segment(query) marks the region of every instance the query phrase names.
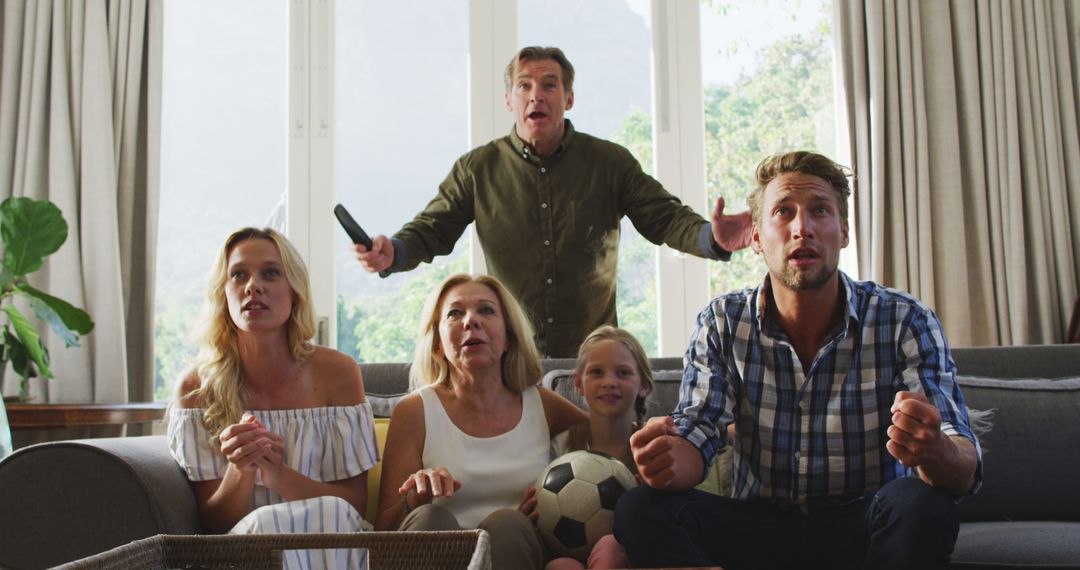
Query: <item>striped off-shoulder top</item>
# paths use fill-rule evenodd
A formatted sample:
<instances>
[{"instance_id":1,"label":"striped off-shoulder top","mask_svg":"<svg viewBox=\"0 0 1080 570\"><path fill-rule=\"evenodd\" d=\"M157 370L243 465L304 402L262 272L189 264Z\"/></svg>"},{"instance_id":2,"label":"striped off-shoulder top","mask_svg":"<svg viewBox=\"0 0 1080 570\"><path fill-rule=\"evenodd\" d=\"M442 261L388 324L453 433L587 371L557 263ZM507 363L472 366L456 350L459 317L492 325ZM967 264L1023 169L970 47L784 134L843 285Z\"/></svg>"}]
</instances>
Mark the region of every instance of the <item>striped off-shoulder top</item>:
<instances>
[{"instance_id":1,"label":"striped off-shoulder top","mask_svg":"<svg viewBox=\"0 0 1080 570\"><path fill-rule=\"evenodd\" d=\"M379 459L371 405L365 402L354 406L249 411L266 429L280 435L285 442L284 463L304 475L318 481L333 481L354 477L373 467ZM223 478L228 462L217 447L210 444L210 435L201 419L206 409L200 408L181 409L173 408L170 413L167 438L171 454L192 482ZM283 499L261 485L258 478L254 501L256 506L280 503Z\"/></svg>"}]
</instances>

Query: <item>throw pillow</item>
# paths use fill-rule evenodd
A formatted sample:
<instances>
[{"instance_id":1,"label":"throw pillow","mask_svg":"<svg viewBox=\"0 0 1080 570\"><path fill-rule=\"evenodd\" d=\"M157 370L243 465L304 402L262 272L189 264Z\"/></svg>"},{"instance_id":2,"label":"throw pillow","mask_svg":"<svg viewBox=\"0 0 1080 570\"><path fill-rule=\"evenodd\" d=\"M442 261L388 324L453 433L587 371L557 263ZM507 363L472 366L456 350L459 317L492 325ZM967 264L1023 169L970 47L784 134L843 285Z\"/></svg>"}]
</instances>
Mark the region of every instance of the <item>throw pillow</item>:
<instances>
[{"instance_id":1,"label":"throw pillow","mask_svg":"<svg viewBox=\"0 0 1080 570\"><path fill-rule=\"evenodd\" d=\"M409 394L380 395L368 393L364 395L372 408L373 415L377 418L390 418L394 408L401 399Z\"/></svg>"},{"instance_id":2,"label":"throw pillow","mask_svg":"<svg viewBox=\"0 0 1080 570\"><path fill-rule=\"evenodd\" d=\"M958 375L957 380L963 392L966 404L975 409L994 410L994 430L979 436L983 450L984 481L979 492L958 503L961 521L1010 520L1075 520L1075 505L1080 504L1080 488L1073 478L1080 462L1073 451L1077 435L1076 422L1080 414L1080 377L1055 379L1004 379Z\"/></svg>"}]
</instances>

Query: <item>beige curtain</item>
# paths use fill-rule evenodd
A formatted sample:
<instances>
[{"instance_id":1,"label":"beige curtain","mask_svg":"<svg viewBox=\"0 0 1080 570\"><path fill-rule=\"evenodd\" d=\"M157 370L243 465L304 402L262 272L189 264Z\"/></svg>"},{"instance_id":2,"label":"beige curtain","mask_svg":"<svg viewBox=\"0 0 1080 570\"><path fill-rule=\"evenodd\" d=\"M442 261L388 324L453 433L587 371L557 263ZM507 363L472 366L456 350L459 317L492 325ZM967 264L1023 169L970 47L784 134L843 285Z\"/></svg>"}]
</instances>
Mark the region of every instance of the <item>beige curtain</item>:
<instances>
[{"instance_id":1,"label":"beige curtain","mask_svg":"<svg viewBox=\"0 0 1080 570\"><path fill-rule=\"evenodd\" d=\"M119 402L152 400L153 371L153 287L157 213L157 177L160 50L156 31L160 26L159 6L147 0L0 0L3 36L0 57L0 195L51 199L62 211L69 225L68 240L31 279L45 290L88 310L96 327L79 348L65 349L61 340L50 332L46 337L56 378L46 383L35 379L30 392L37 402ZM6 373L5 394L15 393L14 373Z\"/></svg>"},{"instance_id":2,"label":"beige curtain","mask_svg":"<svg viewBox=\"0 0 1080 570\"><path fill-rule=\"evenodd\" d=\"M936 310L953 345L1000 345L1062 342L1080 282L1080 151L1077 116L1080 109L1080 6L1071 0L835 0L834 11L856 177L856 215L860 267L865 277L911 292Z\"/></svg>"}]
</instances>

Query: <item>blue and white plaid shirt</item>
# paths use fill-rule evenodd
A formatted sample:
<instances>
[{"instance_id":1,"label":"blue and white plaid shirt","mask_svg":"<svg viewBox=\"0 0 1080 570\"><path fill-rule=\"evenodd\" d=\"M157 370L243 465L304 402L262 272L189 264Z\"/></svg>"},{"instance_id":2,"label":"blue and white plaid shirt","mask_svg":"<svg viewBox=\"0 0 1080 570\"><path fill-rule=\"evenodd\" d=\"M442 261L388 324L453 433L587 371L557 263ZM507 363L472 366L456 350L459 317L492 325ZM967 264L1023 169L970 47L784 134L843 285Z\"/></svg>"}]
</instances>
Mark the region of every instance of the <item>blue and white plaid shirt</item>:
<instances>
[{"instance_id":1,"label":"blue and white plaid shirt","mask_svg":"<svg viewBox=\"0 0 1080 570\"><path fill-rule=\"evenodd\" d=\"M856 497L872 494L887 482L915 474L888 453L885 446L896 392L923 392L941 413L943 433L964 436L974 443L979 460L976 476L976 489L982 480L981 447L970 429L965 403L955 378L955 368L939 321L930 309L910 295L869 282L854 282L840 271L839 276L846 295L845 316L830 333L808 371L804 371L789 337L776 324L765 319L769 277L757 288L734 292L714 299L698 317L696 330L686 354L679 404L672 415L682 435L700 450L708 468L717 452L727 444L727 425L736 423L733 470L734 498L762 498L784 505L796 505L824 497Z\"/></svg>"}]
</instances>

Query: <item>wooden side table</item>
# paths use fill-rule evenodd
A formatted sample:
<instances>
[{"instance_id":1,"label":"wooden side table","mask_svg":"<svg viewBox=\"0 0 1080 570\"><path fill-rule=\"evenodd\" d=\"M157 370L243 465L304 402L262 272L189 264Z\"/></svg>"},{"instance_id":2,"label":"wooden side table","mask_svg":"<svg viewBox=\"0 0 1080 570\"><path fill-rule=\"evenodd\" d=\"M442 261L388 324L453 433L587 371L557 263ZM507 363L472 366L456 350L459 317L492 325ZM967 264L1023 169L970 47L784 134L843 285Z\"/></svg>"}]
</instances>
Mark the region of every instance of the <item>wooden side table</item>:
<instances>
[{"instance_id":1,"label":"wooden side table","mask_svg":"<svg viewBox=\"0 0 1080 570\"><path fill-rule=\"evenodd\" d=\"M119 436L125 434L127 424L147 424L161 420L164 416L167 404L163 402L143 403L93 404L49 404L5 402L6 413L11 433L12 447L16 450L29 445L51 441Z\"/></svg>"},{"instance_id":2,"label":"wooden side table","mask_svg":"<svg viewBox=\"0 0 1080 570\"><path fill-rule=\"evenodd\" d=\"M154 422L163 418L167 404L163 402L111 404L49 404L15 403L10 402L5 404L10 427L13 431L22 430L56 429L73 427L119 425Z\"/></svg>"}]
</instances>

